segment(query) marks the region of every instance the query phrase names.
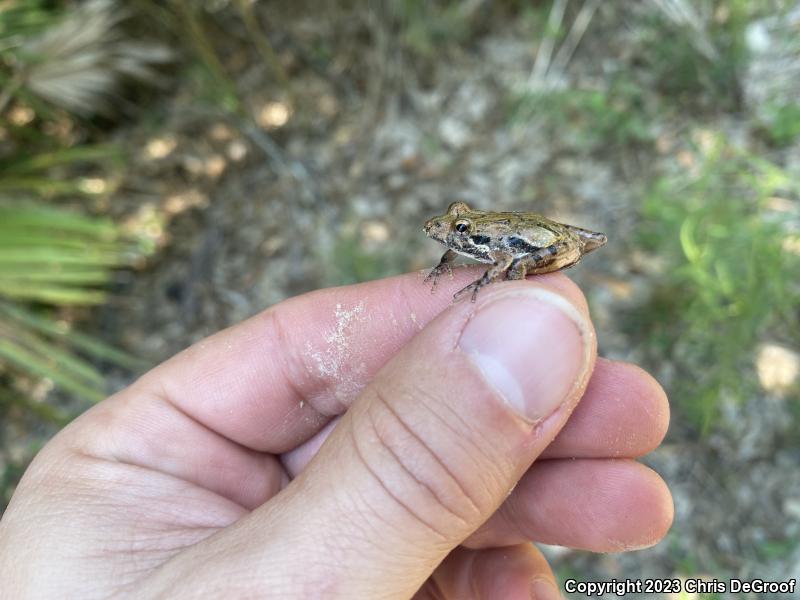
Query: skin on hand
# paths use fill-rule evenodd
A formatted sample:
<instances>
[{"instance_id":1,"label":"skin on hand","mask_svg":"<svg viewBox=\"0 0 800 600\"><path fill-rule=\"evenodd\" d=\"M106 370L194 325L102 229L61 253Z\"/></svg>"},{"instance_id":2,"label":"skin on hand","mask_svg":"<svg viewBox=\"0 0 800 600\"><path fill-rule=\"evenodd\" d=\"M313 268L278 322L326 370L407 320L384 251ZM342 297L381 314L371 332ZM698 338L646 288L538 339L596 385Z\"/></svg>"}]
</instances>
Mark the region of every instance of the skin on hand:
<instances>
[{"instance_id":1,"label":"skin on hand","mask_svg":"<svg viewBox=\"0 0 800 600\"><path fill-rule=\"evenodd\" d=\"M0 524L0 579L11 598L66 597L265 597L559 597L553 574L530 540L607 552L650 546L662 538L672 521L672 504L666 485L655 473L632 460L660 444L670 415L663 391L651 377L632 365L595 358L595 340L583 295L564 275L551 275L486 288L476 303L450 304L451 292L474 278L474 269L462 269L434 296L414 274L296 297L188 348L75 420L43 449L26 472Z\"/></svg>"}]
</instances>

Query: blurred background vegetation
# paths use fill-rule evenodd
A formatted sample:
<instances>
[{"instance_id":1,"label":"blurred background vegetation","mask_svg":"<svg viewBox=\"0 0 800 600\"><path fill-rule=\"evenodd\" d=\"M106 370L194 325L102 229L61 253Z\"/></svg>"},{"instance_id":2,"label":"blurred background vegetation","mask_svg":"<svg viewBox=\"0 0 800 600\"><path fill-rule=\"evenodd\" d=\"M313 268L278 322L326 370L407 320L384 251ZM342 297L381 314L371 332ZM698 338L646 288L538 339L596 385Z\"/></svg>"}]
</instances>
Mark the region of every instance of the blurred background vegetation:
<instances>
[{"instance_id":1,"label":"blurred background vegetation","mask_svg":"<svg viewBox=\"0 0 800 600\"><path fill-rule=\"evenodd\" d=\"M116 1L0 0L0 493L5 504L29 459L63 424L146 369L197 339L296 293L430 267L441 250L420 234L421 222L459 198L485 209L528 210L608 233L610 244L570 273L589 295L603 355L640 363L654 373L670 393L673 415L667 443L646 460L667 479L676 497L676 523L666 542L643 552L598 557L556 548L546 549L562 576L597 577L691 576L785 578L800 572L800 49L800 4L791 1L675 0L617 3L582 0L349 1L333 3L232 0Z\"/></svg>"}]
</instances>

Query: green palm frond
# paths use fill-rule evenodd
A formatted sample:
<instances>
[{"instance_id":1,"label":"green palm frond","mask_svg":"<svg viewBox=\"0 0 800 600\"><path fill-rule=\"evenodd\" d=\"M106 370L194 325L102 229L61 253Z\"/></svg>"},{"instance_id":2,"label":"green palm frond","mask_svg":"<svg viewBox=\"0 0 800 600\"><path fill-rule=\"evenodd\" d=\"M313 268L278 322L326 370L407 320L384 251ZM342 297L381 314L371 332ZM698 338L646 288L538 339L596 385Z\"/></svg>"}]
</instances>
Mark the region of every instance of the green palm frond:
<instances>
[{"instance_id":1,"label":"green palm frond","mask_svg":"<svg viewBox=\"0 0 800 600\"><path fill-rule=\"evenodd\" d=\"M95 195L90 184L92 178L82 177L61 178L53 176L53 170L58 168L106 165L116 166L122 164L122 153L119 147L109 144L85 144L76 146L44 150L0 159L0 193L21 193L32 194L39 197L78 196Z\"/></svg>"},{"instance_id":2,"label":"green palm frond","mask_svg":"<svg viewBox=\"0 0 800 600\"><path fill-rule=\"evenodd\" d=\"M81 145L61 148L29 154L22 154L0 160L0 175L11 175L16 176L40 174L47 169L55 167L85 163L95 163L109 161L120 162L122 155L118 147L108 144L83 144Z\"/></svg>"},{"instance_id":3,"label":"green palm frond","mask_svg":"<svg viewBox=\"0 0 800 600\"><path fill-rule=\"evenodd\" d=\"M129 265L133 257L131 248L121 240L116 227L109 221L94 219L56 209L33 205L0 205L0 297L65 305L72 304L98 304L105 300L105 292L98 286L110 280L113 268Z\"/></svg>"},{"instance_id":4,"label":"green palm frond","mask_svg":"<svg viewBox=\"0 0 800 600\"><path fill-rule=\"evenodd\" d=\"M58 306L99 304L106 299L105 285L111 280L115 268L128 266L143 253L109 221L33 203L25 204L0 201L0 368L35 378L44 378L73 395L91 401L102 399L105 394L104 378L93 362L99 360L138 370L144 367L142 362L89 336L74 332L62 321L25 307L24 302Z\"/></svg>"}]
</instances>

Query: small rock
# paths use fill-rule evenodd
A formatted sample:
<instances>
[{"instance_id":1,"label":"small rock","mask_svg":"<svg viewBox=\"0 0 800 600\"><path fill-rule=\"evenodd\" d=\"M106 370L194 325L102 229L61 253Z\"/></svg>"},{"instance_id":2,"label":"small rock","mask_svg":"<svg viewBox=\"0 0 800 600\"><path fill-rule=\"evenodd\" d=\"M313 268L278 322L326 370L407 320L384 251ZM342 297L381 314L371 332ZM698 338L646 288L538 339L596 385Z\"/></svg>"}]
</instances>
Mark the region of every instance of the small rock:
<instances>
[{"instance_id":1,"label":"small rock","mask_svg":"<svg viewBox=\"0 0 800 600\"><path fill-rule=\"evenodd\" d=\"M461 121L452 117L445 117L441 122L438 129L440 137L445 144L456 150L461 149L467 145L470 139L470 129Z\"/></svg>"}]
</instances>

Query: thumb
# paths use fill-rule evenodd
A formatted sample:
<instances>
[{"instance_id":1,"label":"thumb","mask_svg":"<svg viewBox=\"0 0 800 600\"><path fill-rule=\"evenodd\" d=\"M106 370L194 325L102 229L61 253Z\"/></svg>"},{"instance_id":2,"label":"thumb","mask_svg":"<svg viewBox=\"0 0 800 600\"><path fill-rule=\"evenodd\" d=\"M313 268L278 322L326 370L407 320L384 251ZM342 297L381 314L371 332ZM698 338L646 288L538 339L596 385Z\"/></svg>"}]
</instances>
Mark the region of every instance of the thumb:
<instances>
[{"instance_id":1,"label":"thumb","mask_svg":"<svg viewBox=\"0 0 800 600\"><path fill-rule=\"evenodd\" d=\"M288 594L354 597L411 597L449 552L473 532L498 508L530 465L557 434L584 390L595 358L595 338L580 297L570 298L534 282L513 282L485 291L477 303L459 302L438 316L383 368L355 402L303 473L276 497L215 540L235 550L237 571L247 566Z\"/></svg>"}]
</instances>

